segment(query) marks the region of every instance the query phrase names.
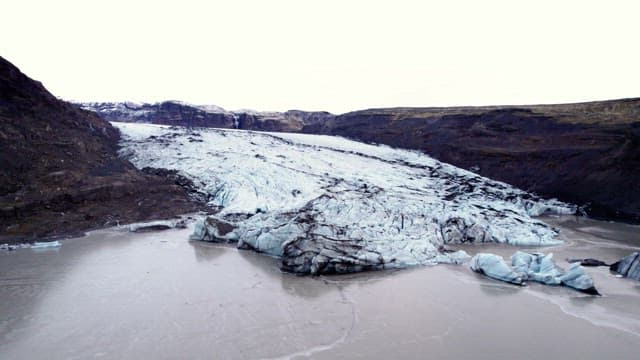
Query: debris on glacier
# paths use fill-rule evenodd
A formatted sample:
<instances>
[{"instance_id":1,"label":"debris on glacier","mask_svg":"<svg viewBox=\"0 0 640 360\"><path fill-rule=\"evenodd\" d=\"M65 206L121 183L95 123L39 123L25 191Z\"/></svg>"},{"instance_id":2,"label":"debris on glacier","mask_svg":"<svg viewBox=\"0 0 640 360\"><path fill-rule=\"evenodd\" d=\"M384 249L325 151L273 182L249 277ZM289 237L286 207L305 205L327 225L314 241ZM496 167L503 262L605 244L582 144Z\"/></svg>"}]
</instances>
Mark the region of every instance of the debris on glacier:
<instances>
[{"instance_id":1,"label":"debris on glacier","mask_svg":"<svg viewBox=\"0 0 640 360\"><path fill-rule=\"evenodd\" d=\"M615 263L610 266L610 270L622 276L637 280L640 280L640 252L634 252Z\"/></svg>"},{"instance_id":2,"label":"debris on glacier","mask_svg":"<svg viewBox=\"0 0 640 360\"><path fill-rule=\"evenodd\" d=\"M577 262L571 263L568 272L557 265L553 259L553 254L533 253L529 253L518 251L511 256L511 267L506 263L502 257L494 254L478 253L471 260L471 269L474 271L495 279L519 285L524 285L528 280L554 286L563 285L591 295L600 295L594 285L592 277L586 273L583 267Z\"/></svg>"},{"instance_id":3,"label":"debris on glacier","mask_svg":"<svg viewBox=\"0 0 640 360\"><path fill-rule=\"evenodd\" d=\"M465 253L442 251L445 246L469 243L497 243L545 246L559 244L558 230L532 217L544 214L574 214L576 207L554 200L545 200L510 186L436 160L419 152L365 144L338 137L287 133L265 133L234 130L187 128L145 124L113 123L122 133L121 154L139 168L150 167L174 170L191 181L208 199L209 205L219 208L219 212L198 222L190 239L237 243L238 248L251 249L282 258L283 270L306 274L340 273L443 263L459 263L465 260ZM201 142L188 141L196 135Z\"/></svg>"}]
</instances>

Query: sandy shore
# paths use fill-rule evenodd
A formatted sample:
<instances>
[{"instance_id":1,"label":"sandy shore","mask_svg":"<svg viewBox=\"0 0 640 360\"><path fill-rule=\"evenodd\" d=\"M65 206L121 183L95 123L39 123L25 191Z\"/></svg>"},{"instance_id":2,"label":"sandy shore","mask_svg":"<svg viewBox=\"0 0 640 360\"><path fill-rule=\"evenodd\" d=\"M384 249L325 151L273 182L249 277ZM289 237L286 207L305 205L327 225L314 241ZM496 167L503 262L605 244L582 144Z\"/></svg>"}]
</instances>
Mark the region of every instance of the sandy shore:
<instances>
[{"instance_id":1,"label":"sandy shore","mask_svg":"<svg viewBox=\"0 0 640 360\"><path fill-rule=\"evenodd\" d=\"M88 237L65 240L61 249L44 251L24 250L0 253L0 359L122 358L187 358L196 359L311 358L498 359L569 359L636 358L640 342L640 283L612 276L606 268L589 268L603 297L591 297L569 289L532 284L522 288L500 283L471 272L467 266L435 266L396 271L313 278L280 273L277 259L230 247L186 241L190 230L170 230L165 232L134 234L111 229L93 232ZM544 219L561 228L567 244L538 250L554 252L560 266L566 266L565 257L592 257L611 262L640 249L639 227L566 217ZM517 247L490 245L464 247L470 254L488 251L510 256Z\"/></svg>"}]
</instances>

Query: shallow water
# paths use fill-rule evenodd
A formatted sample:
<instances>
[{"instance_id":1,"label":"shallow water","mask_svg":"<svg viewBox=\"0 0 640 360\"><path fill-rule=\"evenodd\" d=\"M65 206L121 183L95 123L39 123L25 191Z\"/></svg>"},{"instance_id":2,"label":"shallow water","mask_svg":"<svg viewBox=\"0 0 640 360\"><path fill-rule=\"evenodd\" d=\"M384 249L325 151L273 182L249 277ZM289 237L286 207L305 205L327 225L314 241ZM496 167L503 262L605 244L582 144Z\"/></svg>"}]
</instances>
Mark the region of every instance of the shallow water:
<instances>
[{"instance_id":1,"label":"shallow water","mask_svg":"<svg viewBox=\"0 0 640 360\"><path fill-rule=\"evenodd\" d=\"M613 277L606 268L587 268L603 297L587 296L567 288L534 284L520 288L488 279L471 272L467 266L440 265L407 270L312 278L280 273L276 259L231 247L185 241L191 230L172 230L164 232L135 234L106 229L82 238L66 240L62 248L42 251L26 250L0 253L0 359L139 358L243 359L262 358L350 358L525 359L558 358L600 359L610 357L635 360L640 342L640 282ZM536 250L554 252L558 264L566 268L565 257L592 257L610 262L640 248L639 227L565 217L543 219L561 228L567 242L560 246ZM509 257L517 247L488 245L462 247L471 254L490 251Z\"/></svg>"}]
</instances>

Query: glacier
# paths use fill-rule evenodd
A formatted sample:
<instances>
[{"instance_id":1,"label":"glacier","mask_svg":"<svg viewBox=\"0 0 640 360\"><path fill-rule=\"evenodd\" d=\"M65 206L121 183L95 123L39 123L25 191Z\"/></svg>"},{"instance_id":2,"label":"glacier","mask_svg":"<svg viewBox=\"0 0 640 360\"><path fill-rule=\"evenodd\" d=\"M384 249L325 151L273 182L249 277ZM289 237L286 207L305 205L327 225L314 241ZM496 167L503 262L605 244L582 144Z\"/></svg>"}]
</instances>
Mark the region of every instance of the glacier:
<instances>
[{"instance_id":1,"label":"glacier","mask_svg":"<svg viewBox=\"0 0 640 360\"><path fill-rule=\"evenodd\" d=\"M227 129L197 128L112 122L122 133L121 154L139 168L149 167L171 169L190 179L199 190L207 195L209 204L220 211L196 223L192 239L236 243L239 248L254 250L282 258L282 270L305 274L341 273L443 263L462 263L470 257L462 251L445 251L447 245L469 243L496 243L543 246L559 244L558 230L533 217L545 214L574 214L577 207L553 199L546 200L508 185L438 161L420 152L362 143L339 137L290 133L272 133Z\"/></svg>"}]
</instances>

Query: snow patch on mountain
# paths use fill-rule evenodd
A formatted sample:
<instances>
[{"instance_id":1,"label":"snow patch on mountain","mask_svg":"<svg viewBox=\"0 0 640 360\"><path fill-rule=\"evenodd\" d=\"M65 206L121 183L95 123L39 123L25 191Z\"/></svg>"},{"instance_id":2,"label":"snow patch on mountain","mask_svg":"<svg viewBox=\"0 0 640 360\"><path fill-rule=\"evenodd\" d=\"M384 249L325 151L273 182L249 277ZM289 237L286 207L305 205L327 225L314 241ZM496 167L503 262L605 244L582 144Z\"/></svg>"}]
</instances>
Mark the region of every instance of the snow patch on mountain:
<instances>
[{"instance_id":1,"label":"snow patch on mountain","mask_svg":"<svg viewBox=\"0 0 640 360\"><path fill-rule=\"evenodd\" d=\"M199 222L193 238L214 241L238 242L238 246L282 257L284 269L300 273L336 273L463 261L464 254L443 252L445 245L460 243L491 242L518 245L551 245L559 243L557 230L532 217L545 213L568 214L575 212L575 207L555 200L545 200L510 186L440 162L419 152L365 144L338 137L285 133L263 133L247 131L214 129L193 129L145 124L113 123L123 134L121 154L131 160L135 166L174 169L190 179L208 195L210 204L221 208L220 213Z\"/></svg>"}]
</instances>

